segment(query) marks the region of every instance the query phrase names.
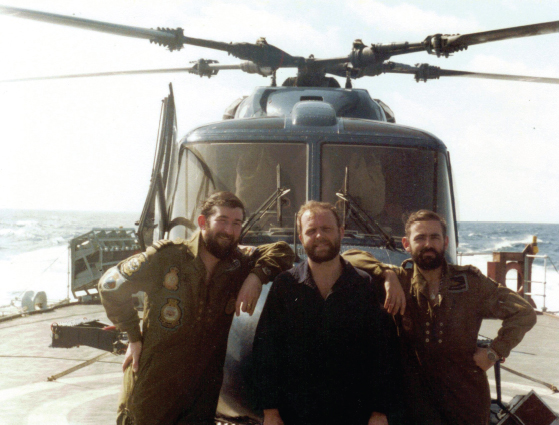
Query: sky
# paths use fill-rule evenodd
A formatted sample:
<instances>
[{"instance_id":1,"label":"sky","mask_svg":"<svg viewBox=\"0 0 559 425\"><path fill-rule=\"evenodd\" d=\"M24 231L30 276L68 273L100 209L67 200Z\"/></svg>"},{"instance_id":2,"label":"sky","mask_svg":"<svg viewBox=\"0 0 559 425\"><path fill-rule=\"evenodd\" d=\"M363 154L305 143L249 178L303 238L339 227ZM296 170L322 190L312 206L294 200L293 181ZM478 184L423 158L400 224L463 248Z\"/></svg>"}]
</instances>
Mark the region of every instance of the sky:
<instances>
[{"instance_id":1,"label":"sky","mask_svg":"<svg viewBox=\"0 0 559 425\"><path fill-rule=\"evenodd\" d=\"M149 183L162 99L168 94L168 83L173 83L180 136L202 124L220 120L224 110L234 99L251 93L255 86L270 85L269 78L224 70L210 79L188 74L165 74L0 84L0 208L103 211L141 211ZM392 107L398 123L426 130L441 139L450 151L460 220L550 222L559 223L559 85L453 78L418 83L409 75L384 75L356 80L353 87L363 88ZM349 54L353 40L360 38L365 43L422 42L427 35L467 33L559 20L559 0L458 1L310 0L258 1L118 0L2 0L5 5L141 27L182 27L187 36L230 42L254 42L260 37L295 56L337 57ZM170 52L145 40L117 36L0 15L0 79L93 72L182 67L199 58L214 59L225 65L239 62L225 53L188 46L178 52ZM427 63L448 69L552 77L559 77L559 33L473 46L447 59L421 53L399 56L392 60L408 64ZM278 83L292 75L293 70L278 71Z\"/></svg>"}]
</instances>

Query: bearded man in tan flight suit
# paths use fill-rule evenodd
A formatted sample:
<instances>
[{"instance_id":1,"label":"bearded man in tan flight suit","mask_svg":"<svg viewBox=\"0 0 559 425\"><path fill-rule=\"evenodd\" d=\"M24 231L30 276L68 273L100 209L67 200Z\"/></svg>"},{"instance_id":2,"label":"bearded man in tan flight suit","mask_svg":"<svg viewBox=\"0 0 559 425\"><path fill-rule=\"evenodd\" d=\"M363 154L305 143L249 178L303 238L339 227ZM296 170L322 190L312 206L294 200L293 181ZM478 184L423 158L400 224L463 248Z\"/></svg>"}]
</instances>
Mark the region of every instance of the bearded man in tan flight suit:
<instances>
[{"instance_id":1,"label":"bearded man in tan flight suit","mask_svg":"<svg viewBox=\"0 0 559 425\"><path fill-rule=\"evenodd\" d=\"M403 246L413 257L394 270L403 288L405 299L405 311L402 316L396 316L401 345L404 376L407 388L406 401L410 417L405 424L426 425L489 425L490 403L490 392L486 373L497 361L506 358L523 337L536 324L536 315L531 305L516 293L488 278L473 266L460 266L448 264L443 256L448 245L445 219L432 211L421 210L412 214L406 224L406 235L403 239ZM371 254L351 249L342 255L346 260L376 277L391 267L380 264ZM477 347L478 332L483 318L495 318L503 320L502 326L489 348ZM388 305L393 307L393 300L388 300ZM396 311L404 309L396 305Z\"/></svg>"},{"instance_id":2,"label":"bearded man in tan flight suit","mask_svg":"<svg viewBox=\"0 0 559 425\"><path fill-rule=\"evenodd\" d=\"M258 248L237 247L245 214L243 203L230 192L219 192L210 196L202 205L198 223L200 231L195 233L190 240L159 241L142 253L125 260L105 273L99 283L99 292L108 316L120 331L127 332L130 342L123 367L125 371L123 389L119 402L117 424L196 424L213 425L222 379L229 330L235 312L245 311L252 315L263 285L292 266L294 254L287 244L282 242L262 246ZM140 290L146 293L142 331L139 325L140 320L133 304L132 295Z\"/></svg>"}]
</instances>

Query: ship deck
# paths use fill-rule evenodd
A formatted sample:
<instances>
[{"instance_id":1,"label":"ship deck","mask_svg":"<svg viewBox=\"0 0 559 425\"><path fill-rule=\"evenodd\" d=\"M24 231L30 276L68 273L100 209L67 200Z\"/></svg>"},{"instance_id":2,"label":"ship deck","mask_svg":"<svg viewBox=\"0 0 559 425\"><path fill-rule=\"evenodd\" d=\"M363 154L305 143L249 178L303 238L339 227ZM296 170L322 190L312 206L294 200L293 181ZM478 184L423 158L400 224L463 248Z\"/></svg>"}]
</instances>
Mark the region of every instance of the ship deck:
<instances>
[{"instance_id":1,"label":"ship deck","mask_svg":"<svg viewBox=\"0 0 559 425\"><path fill-rule=\"evenodd\" d=\"M2 424L9 425L39 424L74 425L94 425L114 423L122 375L121 367L122 357L109 354L97 362L50 382L47 378L100 355L102 351L88 347L65 349L48 348L51 342L50 324L54 322L64 322L84 319L98 319L109 323L101 305L75 305L40 314L23 317L0 323L0 416ZM536 326L524 339L507 360L505 366L540 380L559 386L559 318L540 315ZM526 394L533 388L554 411L559 412L559 394L540 384L532 382L503 370L502 375L503 401L507 402L516 395ZM490 337L495 337L500 321L488 320L482 326L481 334ZM489 376L494 398L495 394L494 374L490 371Z\"/></svg>"},{"instance_id":2,"label":"ship deck","mask_svg":"<svg viewBox=\"0 0 559 425\"><path fill-rule=\"evenodd\" d=\"M503 366L559 388L559 316L538 315L536 326L529 332L525 336L521 343L514 349L506 360ZM501 369L501 377L502 399L507 404L515 395L527 394L532 388L554 412L559 413L559 393L555 393L546 386L516 375L508 371ZM494 339L501 324L501 320L484 320L480 331L481 335ZM493 370L489 370L488 375L493 398L496 398L495 377Z\"/></svg>"}]
</instances>

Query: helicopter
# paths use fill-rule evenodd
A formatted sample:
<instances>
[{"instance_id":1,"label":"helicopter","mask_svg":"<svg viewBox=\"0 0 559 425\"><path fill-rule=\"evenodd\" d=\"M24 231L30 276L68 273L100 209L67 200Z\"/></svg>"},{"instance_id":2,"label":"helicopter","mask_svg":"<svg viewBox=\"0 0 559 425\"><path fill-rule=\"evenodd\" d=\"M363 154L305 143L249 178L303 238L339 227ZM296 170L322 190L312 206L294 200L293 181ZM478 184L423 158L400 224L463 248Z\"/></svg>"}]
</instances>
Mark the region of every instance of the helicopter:
<instances>
[{"instance_id":1,"label":"helicopter","mask_svg":"<svg viewBox=\"0 0 559 425\"><path fill-rule=\"evenodd\" d=\"M143 206L145 187L148 183L153 138L157 131L157 120L150 118L159 114L159 103L169 81L173 81L180 114L179 125L184 129L221 118L223 108L233 99L250 93L256 84L269 85L269 78L239 72L223 71L216 77L200 80L187 73L154 74L100 78L56 80L1 85L6 115L0 130L3 140L21 140L11 151L13 159L1 171L3 181L13 181L1 200L4 207L49 208L138 211ZM553 214L544 212L556 207L553 198L541 203L543 192L554 186L553 173L545 172L544 186L531 191L532 164L538 164L538 169L549 170L557 158L554 154L553 117L548 117L553 108L553 86L455 77L416 83L412 76L384 74L376 78L360 78L357 84L395 108L400 122L431 131L453 147L462 219L491 220L518 220L512 212L520 213L521 220L553 221ZM459 5L454 18L451 10L427 11L423 15L420 7L388 7L371 2L372 9L358 6L314 8L311 15L303 10L314 3L288 5L289 13L281 13L282 8L253 4L219 5L191 9L167 4L154 7L143 4L121 13L122 3L112 3L81 6L72 13L110 21L111 16L121 16L125 23L149 27L160 22L176 26L188 24L196 33L224 40L234 33L236 39L253 40L262 35L279 46L300 46L294 53L306 55L313 51L317 57L347 52L356 38L383 41L409 39L423 40L426 34L457 31L465 32L545 21L554 11L542 6L524 11L521 17L512 12L513 5L504 8L488 2L474 13L467 5ZM59 75L92 71L152 68L158 63L184 68L190 61L201 57L228 60L193 45L173 54L145 40L113 36L1 15L0 37L10 41L17 33L18 43L3 43L0 47L5 64L0 70L0 79L42 75ZM477 45L448 59L428 56L432 65L516 74L554 76L556 59L552 35L537 39L532 37ZM328 21L329 15L351 17L361 24L358 34L339 32L340 20ZM16 164L27 164L56 190L44 191L31 181L29 172ZM49 135L50 145L61 145L61 155L50 155L47 146L33 144L33 139ZM105 170L94 179L79 170L88 167L88 161L105 164ZM521 205L499 188L509 184L523 190ZM513 153L523 149L521 140L538 140L523 161ZM483 214L476 202L479 198L478 188L482 182L493 182L484 189ZM121 161L104 153L118 149L118 156L134 153L134 161ZM28 0L17 4L29 8L46 8L47 4ZM278 69L278 82L294 75L294 69ZM51 0L49 7L62 15L69 8ZM427 62L425 53L415 53L410 63ZM74 174L73 180L64 179L62 169ZM90 196L84 196L81 188L88 186ZM519 144L517 149L504 149L512 143ZM75 144L69 134L74 134L81 142ZM382 21L383 16L395 20L391 23ZM122 180L121 187L111 183ZM343 87L344 78L336 77ZM475 179L469 175L475 167ZM174 23L168 16L177 16Z\"/></svg>"},{"instance_id":2,"label":"helicopter","mask_svg":"<svg viewBox=\"0 0 559 425\"><path fill-rule=\"evenodd\" d=\"M181 70L205 77L214 77L232 67L270 78L270 86L258 88L249 96L233 103L227 110L225 121L196 128L179 141L177 137L174 92L164 100L158 142L151 183L139 226L139 238L146 247L157 239L189 235L194 229L193 220L198 202L213 190L226 189L236 192L246 203L250 217L243 231L243 243L258 244L278 240L289 241L302 257L302 250L297 247L293 213L308 199L320 199L339 204L346 218L347 237L343 245L367 249L384 262L399 263L405 256L398 245L398 237L402 236L402 215L414 209L429 208L441 212L450 224L451 245L448 255L450 261L455 261L457 240L455 198L449 156L444 143L425 131L392 124L398 118L384 102L374 100L363 90L351 88L359 78L389 73L407 74L419 82L450 76L541 82L557 84L559 79L448 70L428 65L409 65L392 62L393 57L422 51L440 57L458 54L468 47L486 42L558 32L559 22L495 31L455 35L434 34L416 42L385 45L367 45L359 40L353 42L347 55L324 59L291 55L261 39L254 43L232 44L189 38L179 29L142 29L8 7L0 7L0 12L16 16L147 39L172 51L181 50L185 43L222 50L245 61L237 65L219 65L212 59L203 59ZM223 416L258 418L250 406L250 389L246 375L251 337L257 318L243 318L232 327L220 412ZM279 88L276 71L286 67L297 71ZM329 75L341 77L346 88L336 87L337 80ZM73 74L55 77L76 78L86 76Z\"/></svg>"}]
</instances>

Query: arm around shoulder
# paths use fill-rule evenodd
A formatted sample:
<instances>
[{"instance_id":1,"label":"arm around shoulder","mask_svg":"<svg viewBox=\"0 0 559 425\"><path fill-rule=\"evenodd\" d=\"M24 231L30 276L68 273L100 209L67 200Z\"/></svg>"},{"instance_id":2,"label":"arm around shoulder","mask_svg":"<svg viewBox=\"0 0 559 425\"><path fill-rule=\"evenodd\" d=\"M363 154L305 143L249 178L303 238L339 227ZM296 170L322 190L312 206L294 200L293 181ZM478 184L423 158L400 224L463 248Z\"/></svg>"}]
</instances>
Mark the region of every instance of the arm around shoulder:
<instances>
[{"instance_id":1,"label":"arm around shoulder","mask_svg":"<svg viewBox=\"0 0 559 425\"><path fill-rule=\"evenodd\" d=\"M258 276L263 284L267 283L275 278L280 273L291 268L295 258L294 252L286 242L281 241L274 243L259 246L252 254L251 257L256 261L251 272Z\"/></svg>"},{"instance_id":2,"label":"arm around shoulder","mask_svg":"<svg viewBox=\"0 0 559 425\"><path fill-rule=\"evenodd\" d=\"M388 270L398 271L398 267L382 263L374 257L371 253L365 251L354 249L343 252L342 257L349 262L355 267L365 271L374 278L384 278L384 272Z\"/></svg>"},{"instance_id":3,"label":"arm around shoulder","mask_svg":"<svg viewBox=\"0 0 559 425\"><path fill-rule=\"evenodd\" d=\"M401 268L379 262L371 253L355 249L346 251L342 254L343 258L355 267L365 271L373 278L373 282L377 288L385 309L392 314L404 314L406 305L406 297L399 278L402 273Z\"/></svg>"}]
</instances>

